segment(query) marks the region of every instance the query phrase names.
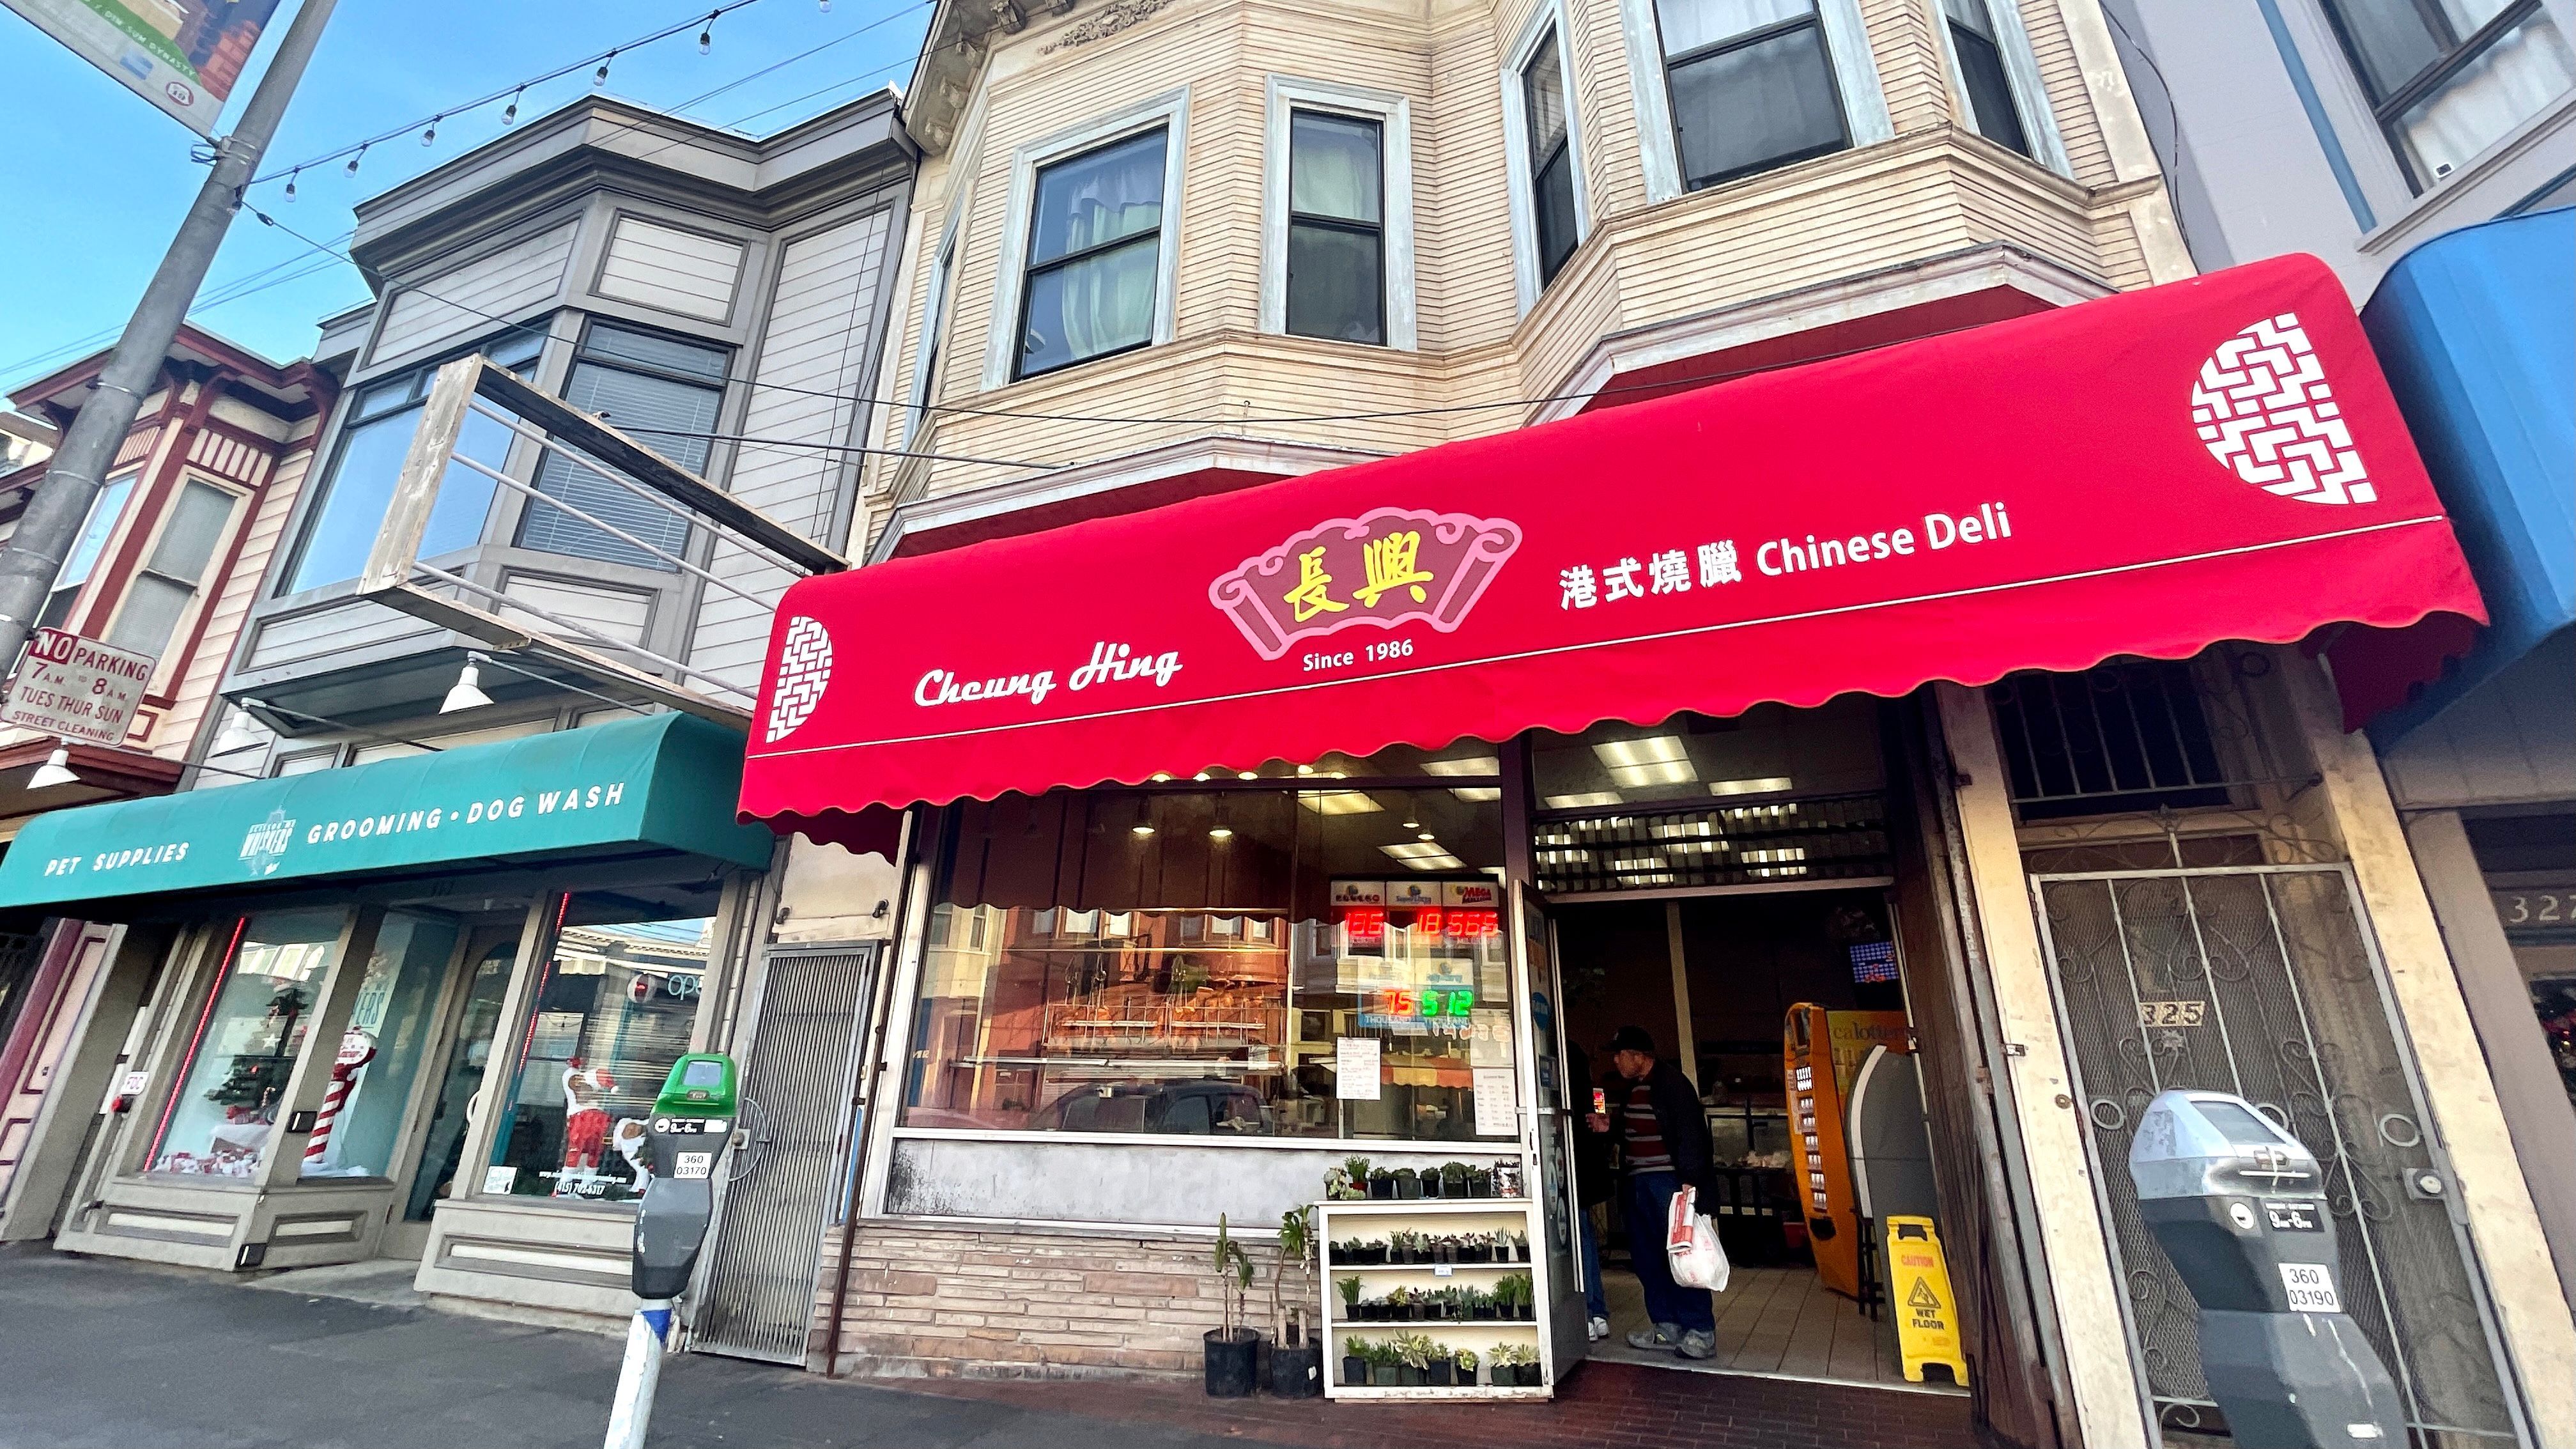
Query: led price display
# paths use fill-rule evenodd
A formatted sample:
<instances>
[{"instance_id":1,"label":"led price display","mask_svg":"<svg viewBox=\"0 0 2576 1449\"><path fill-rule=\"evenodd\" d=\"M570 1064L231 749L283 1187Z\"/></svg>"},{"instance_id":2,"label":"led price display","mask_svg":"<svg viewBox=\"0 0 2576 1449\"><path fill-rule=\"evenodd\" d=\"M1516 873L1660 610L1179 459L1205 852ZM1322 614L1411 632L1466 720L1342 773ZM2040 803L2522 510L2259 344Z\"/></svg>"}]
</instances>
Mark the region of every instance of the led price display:
<instances>
[{"instance_id":1,"label":"led price display","mask_svg":"<svg viewBox=\"0 0 2576 1449\"><path fill-rule=\"evenodd\" d=\"M1462 1021L1472 1017L1476 995L1472 988L1432 988L1417 989L1383 989L1372 992L1368 1015L1392 1018L1419 1018L1427 1021L1443 1018Z\"/></svg>"},{"instance_id":2,"label":"led price display","mask_svg":"<svg viewBox=\"0 0 2576 1449\"><path fill-rule=\"evenodd\" d=\"M1413 940L1474 940L1498 936L1501 930L1498 910L1426 907L1410 911L1409 919L1391 918L1387 908L1354 906L1342 910L1341 923L1348 941L1354 945L1376 945L1384 943L1389 926L1410 931Z\"/></svg>"}]
</instances>

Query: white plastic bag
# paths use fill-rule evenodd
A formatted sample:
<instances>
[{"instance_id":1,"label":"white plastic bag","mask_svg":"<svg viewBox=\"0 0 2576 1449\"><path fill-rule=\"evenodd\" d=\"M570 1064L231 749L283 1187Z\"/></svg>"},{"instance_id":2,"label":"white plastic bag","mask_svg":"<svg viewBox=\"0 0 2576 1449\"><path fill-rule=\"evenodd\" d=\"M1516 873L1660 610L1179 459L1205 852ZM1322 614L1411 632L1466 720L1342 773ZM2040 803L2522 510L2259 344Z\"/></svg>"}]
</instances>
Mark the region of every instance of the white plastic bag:
<instances>
[{"instance_id":1,"label":"white plastic bag","mask_svg":"<svg viewBox=\"0 0 2576 1449\"><path fill-rule=\"evenodd\" d=\"M1669 1201L1666 1251L1672 1279L1680 1286L1723 1292L1729 1284L1730 1267L1711 1219L1695 1211L1696 1188L1684 1186Z\"/></svg>"}]
</instances>

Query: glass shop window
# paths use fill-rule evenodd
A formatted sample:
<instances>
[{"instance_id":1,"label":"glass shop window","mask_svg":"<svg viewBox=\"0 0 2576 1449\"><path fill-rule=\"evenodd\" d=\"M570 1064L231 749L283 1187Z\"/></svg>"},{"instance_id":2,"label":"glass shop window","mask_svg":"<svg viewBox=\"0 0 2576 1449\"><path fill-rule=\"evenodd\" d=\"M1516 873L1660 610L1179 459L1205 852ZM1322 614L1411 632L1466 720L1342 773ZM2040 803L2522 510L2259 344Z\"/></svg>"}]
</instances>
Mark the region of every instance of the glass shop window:
<instances>
[{"instance_id":1,"label":"glass shop window","mask_svg":"<svg viewBox=\"0 0 2576 1449\"><path fill-rule=\"evenodd\" d=\"M444 920L390 912L384 919L336 1053L313 1133L306 1140L300 1177L382 1178L388 1176L414 1081L421 1066L439 994L456 941L456 926Z\"/></svg>"},{"instance_id":2,"label":"glass shop window","mask_svg":"<svg viewBox=\"0 0 2576 1449\"><path fill-rule=\"evenodd\" d=\"M902 1123L909 1128L1476 1141L1514 1136L1510 950L1499 885L1502 831L1491 749L1447 751L1481 772L1443 776L1410 759L1303 778L1304 788L1266 788L1236 776L1234 788L1070 791L957 806L944 837L911 1038Z\"/></svg>"},{"instance_id":3,"label":"glass shop window","mask_svg":"<svg viewBox=\"0 0 2576 1449\"><path fill-rule=\"evenodd\" d=\"M584 924L587 898L575 896L537 984L534 1005L517 1048L518 1058L482 1187L487 1194L550 1198L569 1202L628 1202L641 1196L649 1176L643 1124L675 1059L688 1050L709 954L711 919Z\"/></svg>"},{"instance_id":4,"label":"glass shop window","mask_svg":"<svg viewBox=\"0 0 2576 1449\"><path fill-rule=\"evenodd\" d=\"M257 1172L276 1122L278 1106L318 1005L322 983L347 913L339 910L263 913L240 924L212 998L195 1026L188 1058L146 1158L148 1171L247 1179Z\"/></svg>"}]
</instances>

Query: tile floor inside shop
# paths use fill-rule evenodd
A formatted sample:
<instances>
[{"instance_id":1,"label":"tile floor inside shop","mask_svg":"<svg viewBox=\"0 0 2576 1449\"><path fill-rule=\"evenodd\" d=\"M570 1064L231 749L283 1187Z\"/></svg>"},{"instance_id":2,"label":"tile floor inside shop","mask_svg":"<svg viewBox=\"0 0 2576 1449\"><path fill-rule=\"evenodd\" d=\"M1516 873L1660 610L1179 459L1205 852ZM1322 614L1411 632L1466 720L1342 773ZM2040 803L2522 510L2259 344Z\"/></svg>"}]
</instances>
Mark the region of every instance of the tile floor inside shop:
<instances>
[{"instance_id":1,"label":"tile floor inside shop","mask_svg":"<svg viewBox=\"0 0 2576 1449\"><path fill-rule=\"evenodd\" d=\"M1606 1263L1604 1276L1612 1327L1609 1338L1591 1346L1592 1356L1608 1361L1715 1373L1758 1374L1956 1392L1932 1370L1923 1386L1906 1382L1892 1321L1884 1313L1874 1323L1858 1305L1825 1289L1808 1266L1735 1266L1728 1289L1715 1297L1717 1352L1710 1360L1689 1360L1672 1351L1641 1351L1627 1346L1626 1334L1647 1324L1642 1291L1623 1261Z\"/></svg>"}]
</instances>

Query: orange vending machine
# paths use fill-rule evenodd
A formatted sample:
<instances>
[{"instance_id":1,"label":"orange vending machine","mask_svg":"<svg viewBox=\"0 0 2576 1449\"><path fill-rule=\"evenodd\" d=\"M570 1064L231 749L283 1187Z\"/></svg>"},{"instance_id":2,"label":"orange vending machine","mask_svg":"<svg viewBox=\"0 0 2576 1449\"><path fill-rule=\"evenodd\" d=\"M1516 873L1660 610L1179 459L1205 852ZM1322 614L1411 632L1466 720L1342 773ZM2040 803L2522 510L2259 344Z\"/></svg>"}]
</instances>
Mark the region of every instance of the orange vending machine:
<instances>
[{"instance_id":1,"label":"orange vending machine","mask_svg":"<svg viewBox=\"0 0 2576 1449\"><path fill-rule=\"evenodd\" d=\"M1856 1298L1860 1291L1860 1237L1847 1136L1846 1100L1856 1070L1872 1046L1886 1044L1895 1050L1907 1050L1907 1025L1903 1012L1831 1011L1810 1002L1791 1006L1784 1025L1784 1079L1794 1142L1793 1154L1812 1252L1821 1282L1832 1291Z\"/></svg>"}]
</instances>

